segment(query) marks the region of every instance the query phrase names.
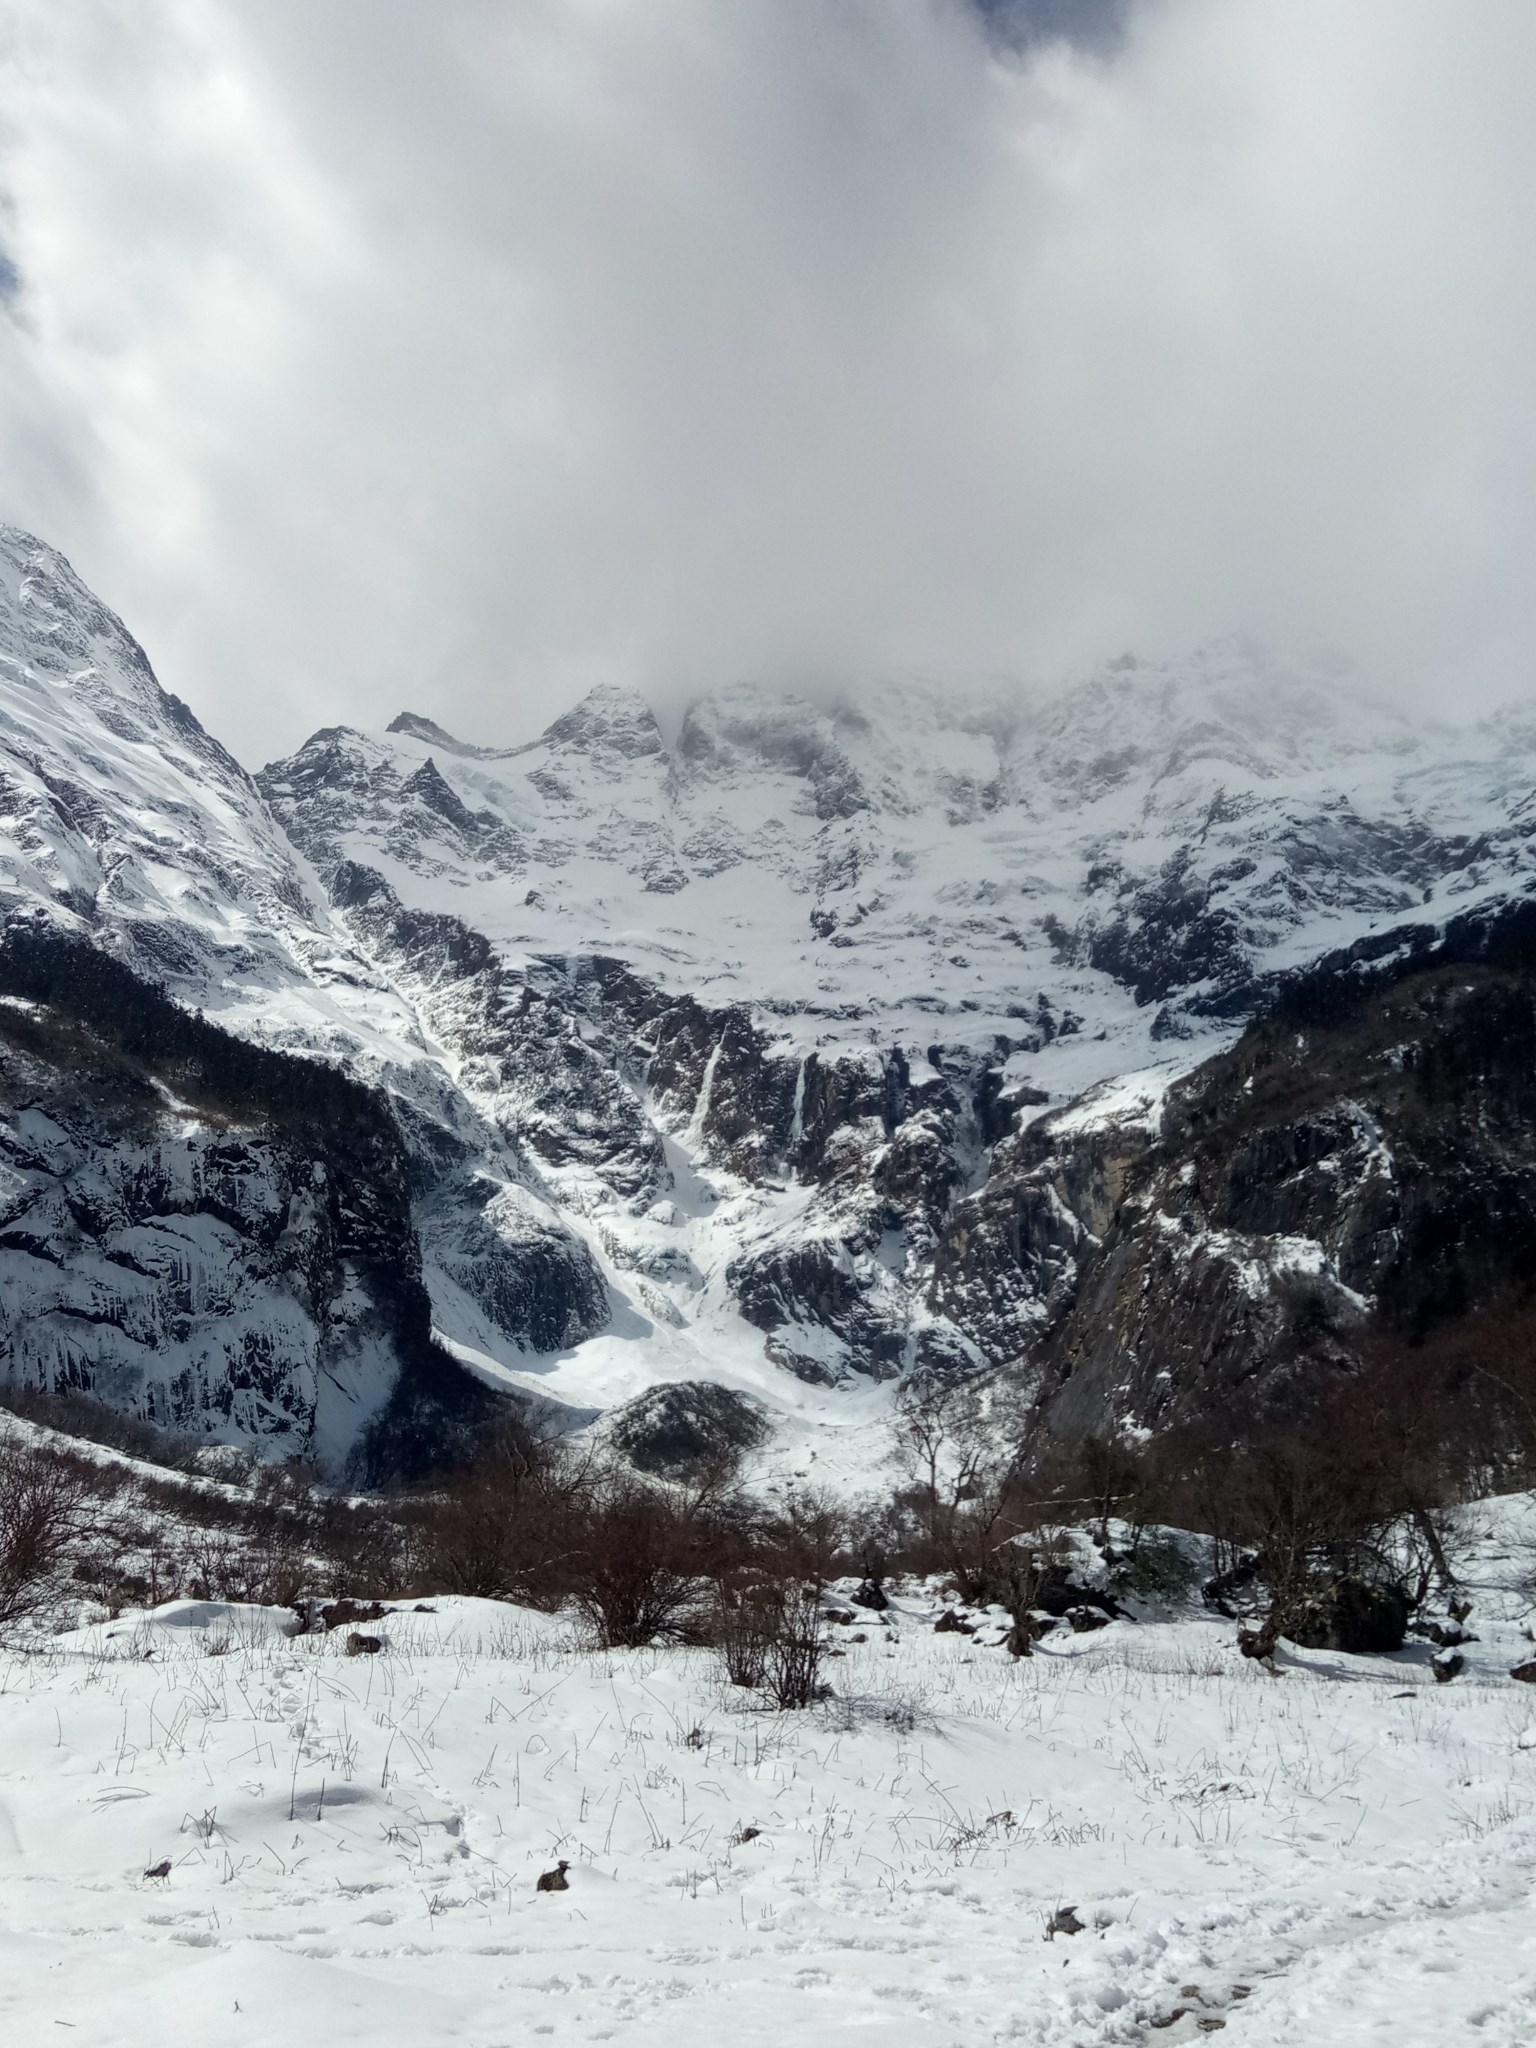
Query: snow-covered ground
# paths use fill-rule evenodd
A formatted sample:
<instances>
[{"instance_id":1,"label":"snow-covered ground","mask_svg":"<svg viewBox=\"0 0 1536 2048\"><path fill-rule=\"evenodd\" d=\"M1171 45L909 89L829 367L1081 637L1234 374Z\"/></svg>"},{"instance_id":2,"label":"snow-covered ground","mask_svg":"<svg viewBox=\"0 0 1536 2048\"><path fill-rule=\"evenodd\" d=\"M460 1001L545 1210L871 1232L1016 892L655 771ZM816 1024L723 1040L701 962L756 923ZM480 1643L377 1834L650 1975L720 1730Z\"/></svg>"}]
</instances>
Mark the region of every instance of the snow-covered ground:
<instances>
[{"instance_id":1,"label":"snow-covered ground","mask_svg":"<svg viewBox=\"0 0 1536 2048\"><path fill-rule=\"evenodd\" d=\"M1275 1677L1239 1657L1231 1624L1193 1614L1050 1638L1028 1661L1008 1658L993 1627L936 1635L928 1596L833 1628L835 1698L807 1714L771 1714L722 1684L703 1650L592 1653L558 1620L468 1600L390 1616L383 1655L346 1659L340 1637L288 1639L282 1612L190 1603L83 1628L0 1663L0 2035L8 2044L218 2042L508 2045L533 2038L700 2045L867 2038L896 2043L1177 2041L1220 2030L1250 2043L1525 2044L1536 2016L1536 1690L1507 1676L1531 1652L1522 1582L1536 1560L1536 1500L1468 1509L1464 1577L1474 1604L1466 1672L1447 1687L1433 1682L1427 1645L1377 1659L1285 1651ZM538 1894L534 1878L562 1857L571 1865L567 1892ZM1082 1930L1047 1938L1048 1921L1068 1906Z\"/></svg>"}]
</instances>

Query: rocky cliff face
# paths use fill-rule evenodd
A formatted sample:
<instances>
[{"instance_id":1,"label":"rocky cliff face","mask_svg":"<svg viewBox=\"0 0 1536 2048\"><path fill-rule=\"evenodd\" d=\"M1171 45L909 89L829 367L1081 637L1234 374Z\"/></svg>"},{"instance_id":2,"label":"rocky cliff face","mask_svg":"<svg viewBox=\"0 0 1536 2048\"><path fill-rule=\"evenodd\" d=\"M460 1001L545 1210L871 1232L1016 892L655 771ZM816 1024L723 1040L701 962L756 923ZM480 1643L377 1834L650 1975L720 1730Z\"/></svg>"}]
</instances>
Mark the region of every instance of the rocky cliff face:
<instances>
[{"instance_id":1,"label":"rocky cliff face","mask_svg":"<svg viewBox=\"0 0 1536 2048\"><path fill-rule=\"evenodd\" d=\"M563 1404L570 1420L648 1403L655 1386L722 1385L792 1441L866 1412L857 1396L915 1368L958 1373L1024 1360L1058 1424L1169 1412L1188 1389L1322 1355L1370 1301L1454 1286L1426 1249L1454 1197L1450 1165L1427 1170L1418 1207L1382 1223L1381 1159L1420 1156L1385 1081L1341 1057L1328 1094L1252 1132L1243 1121L1280 1086L1241 1034L1324 955L1487 922L1532 886L1536 722L1517 714L1456 735L1418 729L1329 676L1298 676L1230 646L1163 669L1121 662L1052 704L895 688L818 704L738 687L694 703L672 740L633 693L599 689L525 747L463 742L417 712L371 734L330 727L252 781L156 683L138 646L47 548L0 534L0 910L8 933L60 933L247 1045L346 1075L395 1133L390 1199L427 1308L427 1343L468 1379ZM332 1232L323 1286L272 1260L253 1207L196 1310L168 1252L134 1283L138 1379L117 1371L127 1325L77 1312L104 1239L75 1238L68 1147L30 1257L75 1276L46 1313L74 1349L13 1337L7 1372L80 1378L225 1434L281 1434L351 1456L408 1371L399 1342L356 1338L349 1396L330 1425L325 1360L347 1351L351 1254ZM218 1178L219 1118L179 1137L204 1164L178 1186L97 1063L106 1134L81 1142L117 1161L108 1232L154 1227L121 1190L144 1185L169 1217ZM303 1210L314 1160L283 1150L276 1111L249 1103L241 1129L265 1215ZM296 1375L279 1400L256 1394L237 1326L252 1302ZM13 1089L9 1125L74 1083L59 1065ZM1412 1279L1381 1248L1412 1224Z\"/></svg>"},{"instance_id":2,"label":"rocky cliff face","mask_svg":"<svg viewBox=\"0 0 1536 2048\"><path fill-rule=\"evenodd\" d=\"M1536 909L1525 902L1435 927L1406 927L1385 954L1375 944L1338 953L1295 978L1232 1048L1171 1085L1158 1105L1042 1125L952 1222L951 1267L979 1289L957 1312L1007 1317L1010 1278L1034 1317L1028 1349L1045 1427L1064 1440L1117 1425L1141 1432L1243 1409L1282 1415L1299 1409L1356 1348L1368 1315L1414 1339L1472 1311L1526 1295L1536 1255ZM964 1240L979 1235L994 1255L980 1266Z\"/></svg>"},{"instance_id":3,"label":"rocky cliff face","mask_svg":"<svg viewBox=\"0 0 1536 2048\"><path fill-rule=\"evenodd\" d=\"M456 1452L486 1398L433 1343L401 1134L384 1101L335 1069L254 1047L176 1006L117 962L56 929L15 927L0 946L0 1371L22 1385L85 1391L167 1429L240 1438L271 1452L369 1476L425 1469Z\"/></svg>"},{"instance_id":4,"label":"rocky cliff face","mask_svg":"<svg viewBox=\"0 0 1536 2048\"><path fill-rule=\"evenodd\" d=\"M356 942L432 1015L484 1110L540 1161L560 1203L596 1222L599 1254L657 1335L667 1376L738 1371L758 1391L763 1361L813 1387L838 1388L919 1368L956 1372L1035 1354L1076 1298L1084 1262L1111 1225L1169 1079L1221 1051L1306 961L1422 914L1439 920L1524 890L1529 864L1531 736L1513 719L1449 741L1353 697L1337 678L1292 676L1229 648L1168 671L1121 663L1060 703L952 702L915 690L820 705L732 689L693 705L670 748L647 705L626 693L600 690L530 746L501 752L463 744L415 715L376 735L328 731L259 779L286 831L312 860ZM515 1005L457 998L449 1015L425 917L452 916ZM1147 1074L1141 1119L1059 1109L1127 1075Z\"/></svg>"}]
</instances>

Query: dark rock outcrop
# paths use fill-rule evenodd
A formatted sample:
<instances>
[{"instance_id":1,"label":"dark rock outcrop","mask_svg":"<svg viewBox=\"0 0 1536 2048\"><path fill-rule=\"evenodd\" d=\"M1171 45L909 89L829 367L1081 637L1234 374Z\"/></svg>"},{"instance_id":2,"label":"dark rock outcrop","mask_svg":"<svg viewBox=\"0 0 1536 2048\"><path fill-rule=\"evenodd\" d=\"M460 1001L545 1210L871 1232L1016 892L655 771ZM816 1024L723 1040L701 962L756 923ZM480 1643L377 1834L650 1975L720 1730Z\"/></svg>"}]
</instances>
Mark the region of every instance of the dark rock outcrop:
<instances>
[{"instance_id":1,"label":"dark rock outcrop","mask_svg":"<svg viewBox=\"0 0 1536 2048\"><path fill-rule=\"evenodd\" d=\"M1375 1586L1348 1577L1331 1585L1291 1622L1285 1633L1297 1646L1333 1650L1350 1654L1383 1654L1402 1649L1411 1610L1408 1596L1401 1588L1391 1585Z\"/></svg>"},{"instance_id":2,"label":"dark rock outcrop","mask_svg":"<svg viewBox=\"0 0 1536 2048\"><path fill-rule=\"evenodd\" d=\"M424 1256L469 1297L498 1331L527 1350L541 1354L565 1350L602 1330L610 1320L609 1299L601 1271L587 1245L535 1206L519 1187L475 1175L453 1179L417 1210Z\"/></svg>"},{"instance_id":3,"label":"dark rock outcrop","mask_svg":"<svg viewBox=\"0 0 1536 2048\"><path fill-rule=\"evenodd\" d=\"M641 1471L679 1480L727 1464L765 1440L768 1425L759 1404L738 1391L703 1380L656 1385L608 1414L604 1432L615 1448Z\"/></svg>"}]
</instances>

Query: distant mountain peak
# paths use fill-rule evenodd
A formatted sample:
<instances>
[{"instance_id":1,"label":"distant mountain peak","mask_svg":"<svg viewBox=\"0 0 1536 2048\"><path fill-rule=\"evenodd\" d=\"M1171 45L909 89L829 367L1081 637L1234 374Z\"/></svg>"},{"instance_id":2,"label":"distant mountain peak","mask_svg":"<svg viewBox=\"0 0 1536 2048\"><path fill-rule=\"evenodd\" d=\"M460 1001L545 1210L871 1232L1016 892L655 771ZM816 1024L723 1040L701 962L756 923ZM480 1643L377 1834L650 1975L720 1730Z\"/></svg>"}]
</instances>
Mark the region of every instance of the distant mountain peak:
<instances>
[{"instance_id":1,"label":"distant mountain peak","mask_svg":"<svg viewBox=\"0 0 1536 2048\"><path fill-rule=\"evenodd\" d=\"M574 707L550 724L541 736L544 745L568 747L580 752L610 752L633 760L665 752L661 731L651 704L635 689L621 685L605 684L594 687Z\"/></svg>"},{"instance_id":2,"label":"distant mountain peak","mask_svg":"<svg viewBox=\"0 0 1536 2048\"><path fill-rule=\"evenodd\" d=\"M401 734L418 739L465 756L478 756L486 750L458 740L432 719L407 711L399 714L385 729L391 734Z\"/></svg>"}]
</instances>

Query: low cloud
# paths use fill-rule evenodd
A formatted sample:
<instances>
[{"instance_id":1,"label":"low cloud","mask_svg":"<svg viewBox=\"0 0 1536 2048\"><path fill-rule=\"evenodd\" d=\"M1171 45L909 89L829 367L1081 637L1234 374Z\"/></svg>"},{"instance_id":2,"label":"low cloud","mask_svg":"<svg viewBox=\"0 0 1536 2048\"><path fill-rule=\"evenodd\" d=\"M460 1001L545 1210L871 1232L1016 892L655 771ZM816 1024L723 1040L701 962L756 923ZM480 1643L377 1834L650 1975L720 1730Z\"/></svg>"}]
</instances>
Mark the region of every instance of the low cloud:
<instances>
[{"instance_id":1,"label":"low cloud","mask_svg":"<svg viewBox=\"0 0 1536 2048\"><path fill-rule=\"evenodd\" d=\"M327 722L378 723L406 706L492 741L526 736L593 681L628 680L667 701L739 676L812 686L894 672L1054 681L1125 645L1159 653L1231 630L1349 650L1383 687L1453 712L1527 690L1536 614L1536 418L1526 390L1536 337L1536 254L1524 215L1536 173L1536 13L1522 0L1268 0L1157 0L1087 11L1074 41L1045 0L980 8L955 0L444 0L13 1L0 42L0 514L54 538L147 643L164 680L253 763Z\"/></svg>"}]
</instances>

